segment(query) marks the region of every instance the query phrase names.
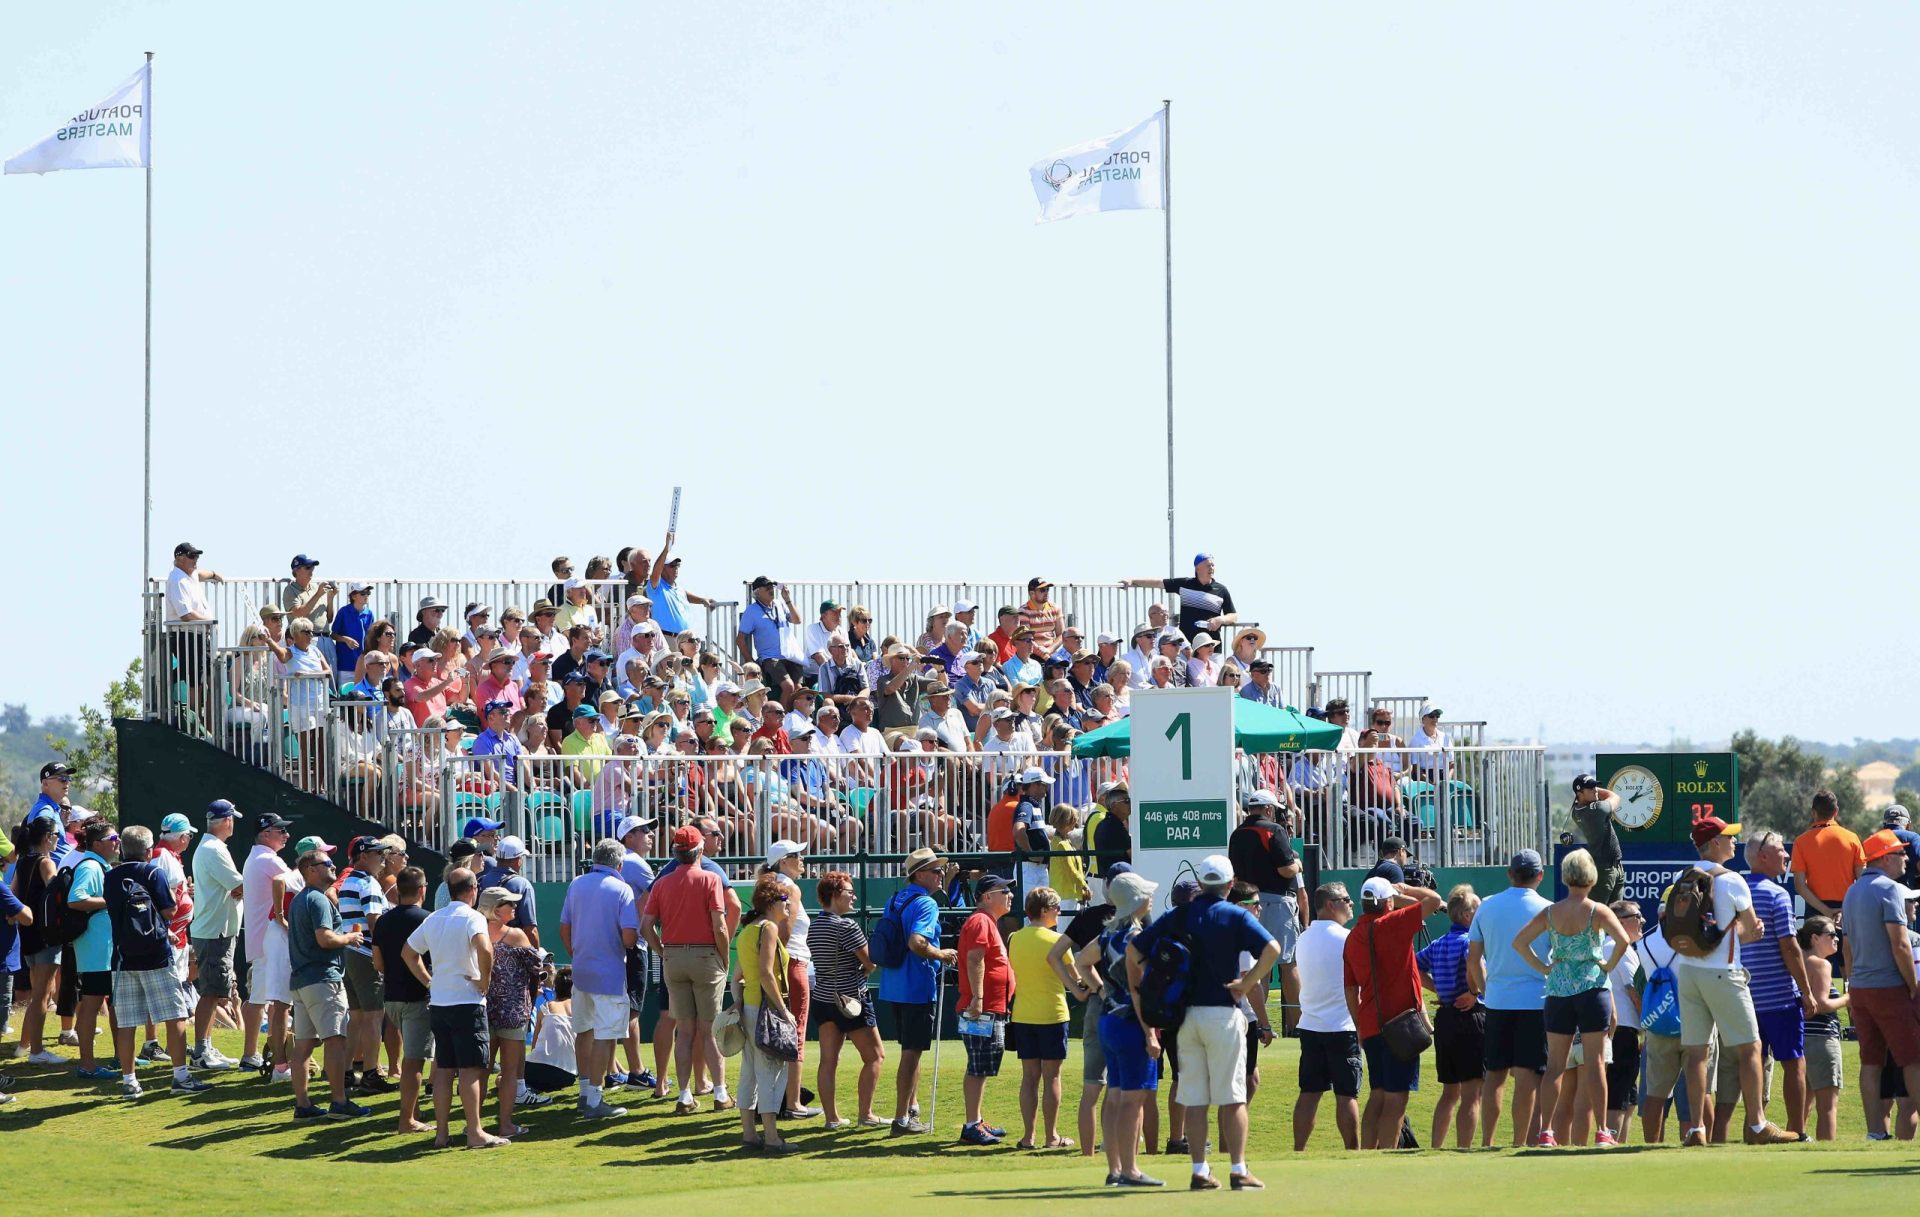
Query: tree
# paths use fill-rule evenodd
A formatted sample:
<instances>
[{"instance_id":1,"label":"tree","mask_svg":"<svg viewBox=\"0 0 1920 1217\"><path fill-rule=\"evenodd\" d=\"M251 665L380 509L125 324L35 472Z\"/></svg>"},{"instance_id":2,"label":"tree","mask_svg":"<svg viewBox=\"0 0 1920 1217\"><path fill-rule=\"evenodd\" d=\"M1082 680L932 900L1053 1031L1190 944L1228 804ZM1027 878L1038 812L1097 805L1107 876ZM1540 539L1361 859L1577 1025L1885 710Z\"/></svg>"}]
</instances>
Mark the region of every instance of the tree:
<instances>
[{"instance_id":1,"label":"tree","mask_svg":"<svg viewBox=\"0 0 1920 1217\"><path fill-rule=\"evenodd\" d=\"M73 801L87 807L113 821L117 821L117 739L113 723L116 718L136 717L141 703L140 660L131 661L124 678L109 685L99 710L85 705L80 708L79 741L52 734L46 737L48 745L74 770Z\"/></svg>"},{"instance_id":2,"label":"tree","mask_svg":"<svg viewBox=\"0 0 1920 1217\"><path fill-rule=\"evenodd\" d=\"M32 728L27 706L23 704L7 704L0 707L0 732L9 733L22 733Z\"/></svg>"},{"instance_id":3,"label":"tree","mask_svg":"<svg viewBox=\"0 0 1920 1217\"><path fill-rule=\"evenodd\" d=\"M1812 793L1823 786L1831 789L1839 803L1841 821L1858 832L1860 825L1871 819L1853 769L1845 765L1829 771L1826 759L1789 735L1777 741L1762 739L1749 729L1734 735L1730 748L1738 755L1741 792L1741 817L1746 823L1779 831L1790 838L1808 826Z\"/></svg>"}]
</instances>

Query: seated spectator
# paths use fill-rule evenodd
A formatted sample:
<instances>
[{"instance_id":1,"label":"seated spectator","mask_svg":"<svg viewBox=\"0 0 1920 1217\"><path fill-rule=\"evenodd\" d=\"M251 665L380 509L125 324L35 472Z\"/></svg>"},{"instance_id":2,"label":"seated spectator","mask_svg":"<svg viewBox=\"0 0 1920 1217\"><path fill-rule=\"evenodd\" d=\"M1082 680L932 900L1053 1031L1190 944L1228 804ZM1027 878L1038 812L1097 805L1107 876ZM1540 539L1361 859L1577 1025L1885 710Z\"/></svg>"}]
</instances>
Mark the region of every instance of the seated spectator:
<instances>
[{"instance_id":1,"label":"seated spectator","mask_svg":"<svg viewBox=\"0 0 1920 1217\"><path fill-rule=\"evenodd\" d=\"M551 670L552 678L560 680L577 671L585 673L588 653L593 650L591 626L577 625L564 630L565 649L555 656Z\"/></svg>"},{"instance_id":2,"label":"seated spectator","mask_svg":"<svg viewBox=\"0 0 1920 1217\"><path fill-rule=\"evenodd\" d=\"M1040 661L1035 657L1036 641L1033 631L1025 625L1016 628L1012 636L1012 654L1000 667L1015 687L1023 684L1036 685L1044 678Z\"/></svg>"},{"instance_id":3,"label":"seated spectator","mask_svg":"<svg viewBox=\"0 0 1920 1217\"><path fill-rule=\"evenodd\" d=\"M416 625L409 635L409 640L421 646L426 646L435 633L441 628L448 605L436 597L428 596L421 600L416 611Z\"/></svg>"},{"instance_id":4,"label":"seated spectator","mask_svg":"<svg viewBox=\"0 0 1920 1217\"><path fill-rule=\"evenodd\" d=\"M1019 626L1018 612L1013 606L1003 606L997 610L997 627L987 635L987 641L995 646L995 664L1004 664L1013 654L1011 639L1013 631Z\"/></svg>"},{"instance_id":5,"label":"seated spectator","mask_svg":"<svg viewBox=\"0 0 1920 1217\"><path fill-rule=\"evenodd\" d=\"M823 700L832 702L843 707L856 697L865 695L870 688L865 665L853 652L848 635L836 631L828 640L826 646L827 659L819 666L818 687Z\"/></svg>"},{"instance_id":6,"label":"seated spectator","mask_svg":"<svg viewBox=\"0 0 1920 1217\"><path fill-rule=\"evenodd\" d=\"M1161 688L1178 687L1176 676L1184 676L1184 668L1176 669L1175 661L1164 655L1156 655L1149 664L1148 672L1149 676L1148 688Z\"/></svg>"},{"instance_id":7,"label":"seated spectator","mask_svg":"<svg viewBox=\"0 0 1920 1217\"><path fill-rule=\"evenodd\" d=\"M623 656L629 649L642 650L642 638L654 640L651 646L661 641L659 627L652 619L650 599L642 592L634 592L625 598L625 617L614 632L611 648L616 655Z\"/></svg>"},{"instance_id":8,"label":"seated spectator","mask_svg":"<svg viewBox=\"0 0 1920 1217\"><path fill-rule=\"evenodd\" d=\"M407 706L417 725L424 726L428 719L444 717L449 703L449 695L458 682L457 674L444 670L439 653L430 648L423 647L413 652L411 658L412 676L404 682Z\"/></svg>"},{"instance_id":9,"label":"seated spectator","mask_svg":"<svg viewBox=\"0 0 1920 1217\"><path fill-rule=\"evenodd\" d=\"M1113 704L1110 714L1112 718L1129 717L1131 708L1130 703L1132 690L1136 687L1134 671L1127 660L1121 659L1114 662L1108 669L1106 682L1113 692Z\"/></svg>"},{"instance_id":10,"label":"seated spectator","mask_svg":"<svg viewBox=\"0 0 1920 1217\"><path fill-rule=\"evenodd\" d=\"M1083 631L1076 625L1066 625L1062 632L1060 644L1047 654L1046 658L1055 662L1070 663L1073 657L1086 649L1084 645L1085 640Z\"/></svg>"},{"instance_id":11,"label":"seated spectator","mask_svg":"<svg viewBox=\"0 0 1920 1217\"><path fill-rule=\"evenodd\" d=\"M929 686L925 693L927 707L919 716L918 727L933 730L940 745L946 751L964 753L971 750L972 737L960 712L953 704L953 690L944 683Z\"/></svg>"},{"instance_id":12,"label":"seated spectator","mask_svg":"<svg viewBox=\"0 0 1920 1217\"><path fill-rule=\"evenodd\" d=\"M814 690L803 686L797 686L793 691L791 699L787 704L790 708L781 723L790 739L800 728L811 725L818 697Z\"/></svg>"},{"instance_id":13,"label":"seated spectator","mask_svg":"<svg viewBox=\"0 0 1920 1217\"><path fill-rule=\"evenodd\" d=\"M612 757L612 749L606 737L599 729L600 719L597 710L584 704L574 708L572 723L573 729L563 742L561 748L562 755L579 758L570 773L576 787L589 787L600 773L606 757Z\"/></svg>"},{"instance_id":14,"label":"seated spectator","mask_svg":"<svg viewBox=\"0 0 1920 1217\"><path fill-rule=\"evenodd\" d=\"M603 633L597 610L592 602L593 590L587 580L578 577L565 580L562 586L565 602L556 614L555 627L571 636L574 627L585 627L590 637L597 641Z\"/></svg>"},{"instance_id":15,"label":"seated spectator","mask_svg":"<svg viewBox=\"0 0 1920 1217\"><path fill-rule=\"evenodd\" d=\"M1267 645L1267 634L1258 628L1249 626L1238 630L1234 635L1228 658L1229 663L1244 672L1250 671L1252 664L1260 658L1260 653Z\"/></svg>"},{"instance_id":16,"label":"seated spectator","mask_svg":"<svg viewBox=\"0 0 1920 1217\"><path fill-rule=\"evenodd\" d=\"M944 605L935 605L930 609L926 618L926 625L914 644L914 649L922 654L926 654L944 641L946 627L951 619L951 609Z\"/></svg>"},{"instance_id":17,"label":"seated spectator","mask_svg":"<svg viewBox=\"0 0 1920 1217\"><path fill-rule=\"evenodd\" d=\"M802 665L808 677L818 686L819 669L829 658L829 640L837 634L841 634L844 609L836 600L828 599L820 604L816 621L805 628L803 648L806 657Z\"/></svg>"},{"instance_id":18,"label":"seated spectator","mask_svg":"<svg viewBox=\"0 0 1920 1217\"><path fill-rule=\"evenodd\" d=\"M516 659L522 655L522 641L520 636L526 621L526 612L517 606L509 605L503 610L501 618L499 644L514 655Z\"/></svg>"},{"instance_id":19,"label":"seated spectator","mask_svg":"<svg viewBox=\"0 0 1920 1217\"><path fill-rule=\"evenodd\" d=\"M550 565L551 572L556 582L548 587L546 599L557 604L565 599L564 581L574 576L575 568L571 558L565 555L554 557Z\"/></svg>"},{"instance_id":20,"label":"seated spectator","mask_svg":"<svg viewBox=\"0 0 1920 1217\"><path fill-rule=\"evenodd\" d=\"M1194 687L1191 667L1186 649L1186 639L1176 630L1169 629L1161 631L1157 640L1157 657L1167 659L1169 663L1169 678L1167 683L1173 687Z\"/></svg>"},{"instance_id":21,"label":"seated spectator","mask_svg":"<svg viewBox=\"0 0 1920 1217\"><path fill-rule=\"evenodd\" d=\"M980 718L986 711L995 686L984 677L987 665L986 657L975 651L968 651L961 658L962 677L956 682L952 682L955 701L969 734L976 742L982 738Z\"/></svg>"},{"instance_id":22,"label":"seated spectator","mask_svg":"<svg viewBox=\"0 0 1920 1217\"><path fill-rule=\"evenodd\" d=\"M1275 708L1283 708L1284 698L1280 690L1272 683L1273 665L1265 659L1257 658L1250 661L1246 668L1247 676L1238 693L1242 698Z\"/></svg>"},{"instance_id":23,"label":"seated spectator","mask_svg":"<svg viewBox=\"0 0 1920 1217\"><path fill-rule=\"evenodd\" d=\"M965 676L963 657L972 653L966 639L966 626L962 623L950 620L945 625L942 640L928 650L929 657L939 661L948 684L957 685Z\"/></svg>"},{"instance_id":24,"label":"seated spectator","mask_svg":"<svg viewBox=\"0 0 1920 1217\"><path fill-rule=\"evenodd\" d=\"M852 660L861 664L866 664L877 658L880 649L872 635L873 616L865 606L854 604L847 611L847 625L846 629Z\"/></svg>"},{"instance_id":25,"label":"seated spectator","mask_svg":"<svg viewBox=\"0 0 1920 1217\"><path fill-rule=\"evenodd\" d=\"M1354 755L1349 768L1348 809L1354 823L1354 831L1364 840L1396 835L1411 840L1416 834L1416 826L1407 811L1398 786L1381 751L1363 751ZM1361 749L1376 749L1380 737L1371 728L1359 735Z\"/></svg>"},{"instance_id":26,"label":"seated spectator","mask_svg":"<svg viewBox=\"0 0 1920 1217\"><path fill-rule=\"evenodd\" d=\"M1442 712L1438 707L1423 706L1420 723L1409 742L1411 767L1415 777L1438 785L1451 781L1454 771L1451 739L1440 727Z\"/></svg>"},{"instance_id":27,"label":"seated spectator","mask_svg":"<svg viewBox=\"0 0 1920 1217\"><path fill-rule=\"evenodd\" d=\"M558 682L562 698L545 712L549 740L561 745L573 729L575 712L583 707L597 713L597 707L587 705L588 678L584 672L576 671Z\"/></svg>"},{"instance_id":28,"label":"seated spectator","mask_svg":"<svg viewBox=\"0 0 1920 1217\"><path fill-rule=\"evenodd\" d=\"M519 687L512 679L512 670L515 665L515 657L509 652L497 648L484 658L480 670L483 674L474 691L474 700L482 709L495 701L507 703L510 718L523 717L523 696Z\"/></svg>"}]
</instances>

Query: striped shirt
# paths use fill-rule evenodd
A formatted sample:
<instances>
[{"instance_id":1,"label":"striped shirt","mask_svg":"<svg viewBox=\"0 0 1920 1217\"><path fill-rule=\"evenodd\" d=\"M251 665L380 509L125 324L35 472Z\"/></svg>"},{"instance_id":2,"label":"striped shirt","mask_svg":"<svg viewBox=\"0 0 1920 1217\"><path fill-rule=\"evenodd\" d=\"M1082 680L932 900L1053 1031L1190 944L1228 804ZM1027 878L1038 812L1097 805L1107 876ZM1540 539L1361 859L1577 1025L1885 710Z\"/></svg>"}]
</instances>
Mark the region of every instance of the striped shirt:
<instances>
[{"instance_id":1,"label":"striped shirt","mask_svg":"<svg viewBox=\"0 0 1920 1217\"><path fill-rule=\"evenodd\" d=\"M1782 888L1763 875L1749 872L1744 876L1752 894L1753 910L1762 927L1762 939L1741 949L1740 962L1747 969L1750 994L1755 1011L1760 1013L1797 1007L1801 998L1798 986L1785 968L1779 940L1793 937L1795 929L1790 899Z\"/></svg>"},{"instance_id":2,"label":"striped shirt","mask_svg":"<svg viewBox=\"0 0 1920 1217\"><path fill-rule=\"evenodd\" d=\"M866 975L855 952L867 946L866 936L857 922L837 914L823 912L812 920L807 937L815 974L812 991L817 996L832 1001L845 996L860 996L866 984Z\"/></svg>"},{"instance_id":3,"label":"striped shirt","mask_svg":"<svg viewBox=\"0 0 1920 1217\"><path fill-rule=\"evenodd\" d=\"M1465 987L1466 979L1465 963L1469 945L1467 927L1455 923L1450 925L1446 933L1415 954L1420 968L1432 978L1435 994L1442 1004L1448 1004L1455 1000Z\"/></svg>"},{"instance_id":4,"label":"striped shirt","mask_svg":"<svg viewBox=\"0 0 1920 1217\"><path fill-rule=\"evenodd\" d=\"M351 870L340 880L337 891L341 933L351 933L356 930L368 932L368 917L377 917L386 911L387 905L381 884L365 871ZM365 945L347 948L355 953L371 957L370 939Z\"/></svg>"},{"instance_id":5,"label":"striped shirt","mask_svg":"<svg viewBox=\"0 0 1920 1217\"><path fill-rule=\"evenodd\" d=\"M1030 601L1018 607L1018 625L1032 630L1034 654L1038 656L1050 655L1061 644L1064 626L1064 612L1058 604L1048 602L1037 606Z\"/></svg>"}]
</instances>

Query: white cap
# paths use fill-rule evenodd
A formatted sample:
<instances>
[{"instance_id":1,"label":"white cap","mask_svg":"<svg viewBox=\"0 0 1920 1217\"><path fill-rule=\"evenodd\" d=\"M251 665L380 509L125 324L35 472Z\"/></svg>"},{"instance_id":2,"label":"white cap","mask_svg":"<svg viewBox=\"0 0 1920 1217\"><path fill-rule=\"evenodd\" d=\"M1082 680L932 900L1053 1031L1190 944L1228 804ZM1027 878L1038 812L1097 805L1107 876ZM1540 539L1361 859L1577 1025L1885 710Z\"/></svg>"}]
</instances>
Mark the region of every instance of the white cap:
<instances>
[{"instance_id":1,"label":"white cap","mask_svg":"<svg viewBox=\"0 0 1920 1217\"><path fill-rule=\"evenodd\" d=\"M990 721L997 722L1011 720L1014 716L1014 712L1003 705L996 708L990 713Z\"/></svg>"},{"instance_id":2,"label":"white cap","mask_svg":"<svg viewBox=\"0 0 1920 1217\"><path fill-rule=\"evenodd\" d=\"M1276 807L1280 805L1278 798L1272 792L1265 790L1256 790L1245 799L1245 806Z\"/></svg>"},{"instance_id":3,"label":"white cap","mask_svg":"<svg viewBox=\"0 0 1920 1217\"><path fill-rule=\"evenodd\" d=\"M774 842L769 846L767 861L768 866L776 865L789 856L805 853L807 848L805 844L789 839L782 839Z\"/></svg>"},{"instance_id":4,"label":"white cap","mask_svg":"<svg viewBox=\"0 0 1920 1217\"><path fill-rule=\"evenodd\" d=\"M615 837L622 840L631 833L639 829L645 828L654 822L652 818L645 818L637 816L629 815L622 818L616 825Z\"/></svg>"},{"instance_id":5,"label":"white cap","mask_svg":"<svg viewBox=\"0 0 1920 1217\"><path fill-rule=\"evenodd\" d=\"M1109 632L1101 631L1096 636L1096 645L1100 645L1117 644L1120 640L1117 636Z\"/></svg>"},{"instance_id":6,"label":"white cap","mask_svg":"<svg viewBox=\"0 0 1920 1217\"><path fill-rule=\"evenodd\" d=\"M372 585L364 581L354 581L348 583L346 591L348 595L364 592L370 592Z\"/></svg>"},{"instance_id":7,"label":"white cap","mask_svg":"<svg viewBox=\"0 0 1920 1217\"><path fill-rule=\"evenodd\" d=\"M63 814L64 822L68 825L79 823L94 817L95 813L89 809L78 805L73 805L66 809Z\"/></svg>"},{"instance_id":8,"label":"white cap","mask_svg":"<svg viewBox=\"0 0 1920 1217\"><path fill-rule=\"evenodd\" d=\"M564 591L568 591L587 586L584 580L578 577L570 577L563 581L562 587Z\"/></svg>"},{"instance_id":9,"label":"white cap","mask_svg":"<svg viewBox=\"0 0 1920 1217\"><path fill-rule=\"evenodd\" d=\"M975 610L978 606L970 600L961 599L955 601L952 607L954 613L958 614Z\"/></svg>"},{"instance_id":10,"label":"white cap","mask_svg":"<svg viewBox=\"0 0 1920 1217\"><path fill-rule=\"evenodd\" d=\"M1043 770L1037 767L1028 767L1019 774L1016 780L1022 785L1032 783L1043 783L1049 785L1053 784L1054 779Z\"/></svg>"},{"instance_id":11,"label":"white cap","mask_svg":"<svg viewBox=\"0 0 1920 1217\"><path fill-rule=\"evenodd\" d=\"M415 650L411 653L410 657L412 661L431 660L436 660L440 657L438 653L428 648L423 647Z\"/></svg>"},{"instance_id":12,"label":"white cap","mask_svg":"<svg viewBox=\"0 0 1920 1217\"><path fill-rule=\"evenodd\" d=\"M504 836L498 843L496 849L496 856L502 860L510 860L526 856L527 851L524 842L516 836Z\"/></svg>"},{"instance_id":13,"label":"white cap","mask_svg":"<svg viewBox=\"0 0 1920 1217\"><path fill-rule=\"evenodd\" d=\"M1366 879L1362 886L1362 900L1388 901L1396 894L1396 887L1388 880L1380 875Z\"/></svg>"},{"instance_id":14,"label":"white cap","mask_svg":"<svg viewBox=\"0 0 1920 1217\"><path fill-rule=\"evenodd\" d=\"M1216 886L1233 882L1234 874L1230 860L1225 855L1213 854L1203 858L1199 866L1198 877L1201 884Z\"/></svg>"}]
</instances>

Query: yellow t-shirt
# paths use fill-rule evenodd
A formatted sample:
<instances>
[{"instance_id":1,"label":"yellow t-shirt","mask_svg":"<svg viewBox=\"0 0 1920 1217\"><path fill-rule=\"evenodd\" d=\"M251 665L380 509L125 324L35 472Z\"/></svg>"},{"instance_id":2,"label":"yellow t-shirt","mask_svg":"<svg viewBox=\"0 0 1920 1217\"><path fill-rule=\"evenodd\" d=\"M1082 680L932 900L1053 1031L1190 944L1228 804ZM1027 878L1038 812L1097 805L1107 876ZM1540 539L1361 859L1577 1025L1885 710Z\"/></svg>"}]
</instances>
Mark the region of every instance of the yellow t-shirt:
<instances>
[{"instance_id":1,"label":"yellow t-shirt","mask_svg":"<svg viewBox=\"0 0 1920 1217\"><path fill-rule=\"evenodd\" d=\"M757 1006L761 1004L763 994L760 979L759 953L761 949L760 935L772 926L763 918L743 927L736 937L736 954L742 980L743 1004ZM776 942L776 975L780 982L778 997L783 1004L786 998L789 957L784 942Z\"/></svg>"},{"instance_id":2,"label":"yellow t-shirt","mask_svg":"<svg viewBox=\"0 0 1920 1217\"><path fill-rule=\"evenodd\" d=\"M577 732L569 733L561 746L562 755L581 757L612 757L612 750L604 734L597 731L590 737ZM579 762L583 772L589 780L598 776L605 761L596 759L584 759Z\"/></svg>"},{"instance_id":3,"label":"yellow t-shirt","mask_svg":"<svg viewBox=\"0 0 1920 1217\"><path fill-rule=\"evenodd\" d=\"M1015 991L1010 1020L1015 1023L1038 1025L1060 1024L1070 1020L1064 981L1047 963L1047 955L1063 935L1053 930L1035 925L1029 925L1015 932L1008 941L1009 962L1014 975Z\"/></svg>"},{"instance_id":4,"label":"yellow t-shirt","mask_svg":"<svg viewBox=\"0 0 1920 1217\"><path fill-rule=\"evenodd\" d=\"M1054 837L1050 843L1055 855L1050 859L1049 876L1050 884L1064 901L1079 903L1086 898L1087 889L1084 859L1078 855L1076 846L1066 838Z\"/></svg>"}]
</instances>

